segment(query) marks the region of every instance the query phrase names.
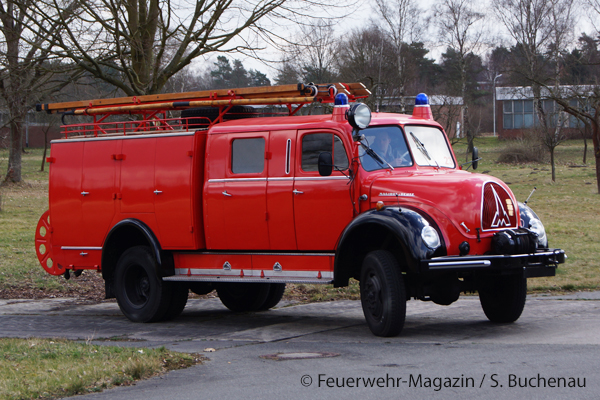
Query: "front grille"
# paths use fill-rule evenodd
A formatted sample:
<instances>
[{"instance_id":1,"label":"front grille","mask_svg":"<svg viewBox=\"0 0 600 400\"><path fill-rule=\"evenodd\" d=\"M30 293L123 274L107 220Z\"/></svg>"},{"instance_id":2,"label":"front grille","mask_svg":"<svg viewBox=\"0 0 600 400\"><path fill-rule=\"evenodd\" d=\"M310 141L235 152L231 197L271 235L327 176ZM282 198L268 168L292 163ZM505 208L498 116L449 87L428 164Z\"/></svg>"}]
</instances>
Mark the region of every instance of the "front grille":
<instances>
[{"instance_id":1,"label":"front grille","mask_svg":"<svg viewBox=\"0 0 600 400\"><path fill-rule=\"evenodd\" d=\"M496 183L489 182L485 184L483 191L482 229L484 231L512 228L517 228L516 206L505 189Z\"/></svg>"}]
</instances>

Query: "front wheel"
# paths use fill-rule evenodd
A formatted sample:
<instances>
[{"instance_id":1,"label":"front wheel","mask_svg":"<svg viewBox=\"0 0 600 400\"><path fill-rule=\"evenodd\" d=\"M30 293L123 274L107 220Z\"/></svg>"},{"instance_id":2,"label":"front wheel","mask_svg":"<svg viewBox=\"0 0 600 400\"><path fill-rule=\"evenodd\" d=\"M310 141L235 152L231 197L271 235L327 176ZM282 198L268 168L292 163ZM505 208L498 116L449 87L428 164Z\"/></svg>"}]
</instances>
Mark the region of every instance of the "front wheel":
<instances>
[{"instance_id":1,"label":"front wheel","mask_svg":"<svg viewBox=\"0 0 600 400\"><path fill-rule=\"evenodd\" d=\"M149 247L145 246L136 246L125 251L120 257L115 270L115 293L118 304L124 315L133 322L152 322L161 320L168 310L170 305L172 293L172 287L161 280L157 274L157 265Z\"/></svg>"},{"instance_id":2,"label":"front wheel","mask_svg":"<svg viewBox=\"0 0 600 400\"><path fill-rule=\"evenodd\" d=\"M377 250L369 253L365 258L362 265L360 285L361 300L363 311L367 324L374 335L386 337L397 336L401 331L405 322L406 308L406 291L400 269L397 260L389 251Z\"/></svg>"},{"instance_id":3,"label":"front wheel","mask_svg":"<svg viewBox=\"0 0 600 400\"><path fill-rule=\"evenodd\" d=\"M519 275L508 275L504 276L484 277L479 285L479 296L482 307L485 314L490 321L498 323L508 323L516 321L521 315L526 301L527 283L527 279Z\"/></svg>"}]
</instances>

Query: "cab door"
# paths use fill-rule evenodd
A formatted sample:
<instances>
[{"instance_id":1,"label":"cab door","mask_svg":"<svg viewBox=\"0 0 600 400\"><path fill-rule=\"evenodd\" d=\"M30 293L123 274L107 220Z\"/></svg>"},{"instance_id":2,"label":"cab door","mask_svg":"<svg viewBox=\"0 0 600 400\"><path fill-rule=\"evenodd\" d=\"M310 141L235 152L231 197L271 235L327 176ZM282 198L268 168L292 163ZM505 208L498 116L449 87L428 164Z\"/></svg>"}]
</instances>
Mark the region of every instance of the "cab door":
<instances>
[{"instance_id":1,"label":"cab door","mask_svg":"<svg viewBox=\"0 0 600 400\"><path fill-rule=\"evenodd\" d=\"M222 230L219 235L222 239L217 241L219 248L234 250L264 250L269 249L269 239L267 205L266 199L268 162L267 157L268 132L253 132L251 133L238 133L228 135L228 143L229 149L228 160L223 181L224 189L221 194L223 210L223 223Z\"/></svg>"},{"instance_id":2,"label":"cab door","mask_svg":"<svg viewBox=\"0 0 600 400\"><path fill-rule=\"evenodd\" d=\"M297 245L298 250L323 250L330 251L334 250L338 239L344 229L353 217L353 209L348 176L350 143L345 143L341 135L334 131L319 130L298 131L296 143L296 169L294 183L294 215ZM319 175L317 162L320 152L332 152L334 163L342 172L334 170L331 176L323 177Z\"/></svg>"},{"instance_id":3,"label":"cab door","mask_svg":"<svg viewBox=\"0 0 600 400\"><path fill-rule=\"evenodd\" d=\"M267 215L271 250L297 250L295 231L294 212L294 196L293 192L294 186L295 154L296 130L271 131L268 149L269 149L267 193Z\"/></svg>"}]
</instances>

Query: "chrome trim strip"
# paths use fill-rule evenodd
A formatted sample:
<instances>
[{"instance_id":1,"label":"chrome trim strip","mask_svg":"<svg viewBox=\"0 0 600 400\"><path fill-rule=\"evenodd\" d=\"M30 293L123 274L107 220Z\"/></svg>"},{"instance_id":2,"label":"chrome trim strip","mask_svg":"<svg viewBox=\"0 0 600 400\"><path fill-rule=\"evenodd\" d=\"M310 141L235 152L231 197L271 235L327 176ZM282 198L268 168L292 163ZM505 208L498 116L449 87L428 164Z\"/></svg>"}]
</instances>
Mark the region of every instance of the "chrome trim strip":
<instances>
[{"instance_id":1,"label":"chrome trim strip","mask_svg":"<svg viewBox=\"0 0 600 400\"><path fill-rule=\"evenodd\" d=\"M61 246L61 250L102 250L102 247L95 247L77 246Z\"/></svg>"},{"instance_id":2,"label":"chrome trim strip","mask_svg":"<svg viewBox=\"0 0 600 400\"><path fill-rule=\"evenodd\" d=\"M487 267L491 266L491 261L487 260L482 260L478 261L469 261L437 262L433 262L429 263L429 269L439 269L461 267L467 267L474 268L483 267Z\"/></svg>"},{"instance_id":3,"label":"chrome trim strip","mask_svg":"<svg viewBox=\"0 0 600 400\"><path fill-rule=\"evenodd\" d=\"M285 173L287 176L290 172L290 168L291 152L291 139L288 138L286 144L286 156Z\"/></svg>"},{"instance_id":4,"label":"chrome trim strip","mask_svg":"<svg viewBox=\"0 0 600 400\"><path fill-rule=\"evenodd\" d=\"M275 177L271 178L267 178L268 181L292 181L295 179L292 177Z\"/></svg>"},{"instance_id":5,"label":"chrome trim strip","mask_svg":"<svg viewBox=\"0 0 600 400\"><path fill-rule=\"evenodd\" d=\"M224 179L210 179L209 178L208 183L214 183L233 182L262 182L262 181L266 182L268 178L226 178Z\"/></svg>"},{"instance_id":6,"label":"chrome trim strip","mask_svg":"<svg viewBox=\"0 0 600 400\"><path fill-rule=\"evenodd\" d=\"M105 136L91 137L80 137L69 138L55 139L50 142L52 143L65 143L76 142L89 141L112 140L137 139L146 138L166 137L185 136L193 136L195 133L195 131L182 131L177 133L151 134L137 134L133 133L126 135L120 134L116 134L113 136L103 135Z\"/></svg>"},{"instance_id":7,"label":"chrome trim strip","mask_svg":"<svg viewBox=\"0 0 600 400\"><path fill-rule=\"evenodd\" d=\"M346 180L350 178L343 176L333 177L328 177L280 177L258 178L231 178L213 179L209 179L207 183L213 183L236 182L251 182L274 181L293 181L291 180L303 181L340 180Z\"/></svg>"},{"instance_id":8,"label":"chrome trim strip","mask_svg":"<svg viewBox=\"0 0 600 400\"><path fill-rule=\"evenodd\" d=\"M344 176L335 176L323 177L319 176L317 177L296 177L295 180L303 181L322 180L347 180L351 178Z\"/></svg>"}]
</instances>

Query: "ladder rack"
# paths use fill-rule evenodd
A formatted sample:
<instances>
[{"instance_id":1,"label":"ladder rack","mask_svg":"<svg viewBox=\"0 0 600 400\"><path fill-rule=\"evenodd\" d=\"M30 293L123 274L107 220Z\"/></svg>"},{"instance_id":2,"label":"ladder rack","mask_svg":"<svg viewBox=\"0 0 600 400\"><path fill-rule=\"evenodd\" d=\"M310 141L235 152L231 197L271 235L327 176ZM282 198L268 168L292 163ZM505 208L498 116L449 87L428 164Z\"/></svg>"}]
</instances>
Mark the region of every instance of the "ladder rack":
<instances>
[{"instance_id":1,"label":"ladder rack","mask_svg":"<svg viewBox=\"0 0 600 400\"><path fill-rule=\"evenodd\" d=\"M71 102L38 104L35 110L50 113L67 113L72 115L117 114L129 114L135 111L168 110L177 110L194 107L240 105L306 104L315 101L325 103L332 103L336 93L344 93L348 96L350 101L368 97L370 93L362 83L335 83L331 84L308 84L286 85L214 90L192 92L174 93L105 99L88 100Z\"/></svg>"},{"instance_id":2,"label":"ladder rack","mask_svg":"<svg viewBox=\"0 0 600 400\"><path fill-rule=\"evenodd\" d=\"M338 93L345 93L350 102L369 97L370 93L362 83L300 84L294 85L285 85L186 92L103 99L56 103L36 104L36 110L54 114L62 114L66 138L73 135L83 136L115 133L125 134L182 129L188 129L188 122L181 119L167 118L167 112L173 110L181 110L198 107L216 107L220 114L213 120L207 120L206 127L223 121L223 117L235 106L258 105L283 105L287 107L289 115L293 115L303 106L314 102L325 103L333 103ZM65 125L63 118L68 115L93 117L93 123ZM133 115L141 115L139 120L115 123L106 122L108 117L114 115ZM108 124L116 125L110 128Z\"/></svg>"}]
</instances>

